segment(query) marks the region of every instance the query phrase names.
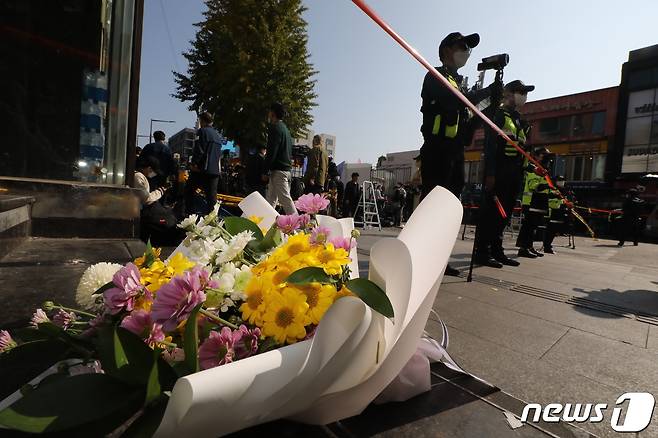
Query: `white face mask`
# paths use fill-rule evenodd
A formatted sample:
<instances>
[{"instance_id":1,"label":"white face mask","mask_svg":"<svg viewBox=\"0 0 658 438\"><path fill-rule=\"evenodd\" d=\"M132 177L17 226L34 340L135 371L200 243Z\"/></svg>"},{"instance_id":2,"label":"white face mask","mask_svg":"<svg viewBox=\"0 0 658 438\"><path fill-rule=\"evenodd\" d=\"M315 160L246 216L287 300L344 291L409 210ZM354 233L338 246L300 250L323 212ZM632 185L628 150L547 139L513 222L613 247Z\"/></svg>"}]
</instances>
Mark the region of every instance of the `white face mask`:
<instances>
[{"instance_id":1,"label":"white face mask","mask_svg":"<svg viewBox=\"0 0 658 438\"><path fill-rule=\"evenodd\" d=\"M557 184L557 186L561 188L565 186L565 181L558 181Z\"/></svg>"},{"instance_id":2,"label":"white face mask","mask_svg":"<svg viewBox=\"0 0 658 438\"><path fill-rule=\"evenodd\" d=\"M514 101L516 108L520 108L521 107L526 103L527 99L527 95L522 94L518 93L515 93L514 96Z\"/></svg>"},{"instance_id":3,"label":"white face mask","mask_svg":"<svg viewBox=\"0 0 658 438\"><path fill-rule=\"evenodd\" d=\"M470 50L462 51L464 50L458 50L453 53L453 60L455 64L455 67L458 69L464 66L467 62L470 56Z\"/></svg>"}]
</instances>

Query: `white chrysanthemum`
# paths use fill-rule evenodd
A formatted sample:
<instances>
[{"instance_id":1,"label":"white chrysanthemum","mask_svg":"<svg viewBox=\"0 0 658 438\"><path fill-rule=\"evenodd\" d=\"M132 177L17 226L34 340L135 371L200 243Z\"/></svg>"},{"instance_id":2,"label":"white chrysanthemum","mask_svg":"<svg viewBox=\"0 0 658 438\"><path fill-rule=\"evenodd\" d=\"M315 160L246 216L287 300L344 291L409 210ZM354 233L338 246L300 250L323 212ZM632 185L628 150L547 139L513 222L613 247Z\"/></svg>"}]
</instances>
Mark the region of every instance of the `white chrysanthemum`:
<instances>
[{"instance_id":1,"label":"white chrysanthemum","mask_svg":"<svg viewBox=\"0 0 658 438\"><path fill-rule=\"evenodd\" d=\"M76 301L82 308L90 310L96 310L100 307L96 296L92 295L101 287L112 281L113 275L122 268L121 264L101 262L91 266L83 273L76 291Z\"/></svg>"},{"instance_id":2,"label":"white chrysanthemum","mask_svg":"<svg viewBox=\"0 0 658 438\"><path fill-rule=\"evenodd\" d=\"M190 231L192 231L195 227L198 221L198 216L195 214L191 214L181 222L178 226L180 228Z\"/></svg>"},{"instance_id":3,"label":"white chrysanthemum","mask_svg":"<svg viewBox=\"0 0 658 438\"><path fill-rule=\"evenodd\" d=\"M235 279L234 288L235 291L240 291L240 292L244 291L247 285L251 279L253 275L250 268L245 265L238 274L235 275Z\"/></svg>"},{"instance_id":4,"label":"white chrysanthemum","mask_svg":"<svg viewBox=\"0 0 658 438\"><path fill-rule=\"evenodd\" d=\"M249 231L244 231L232 237L229 243L228 242L228 247L219 254L216 262L219 264L223 264L233 260L241 253L249 242L249 241L253 240L253 232Z\"/></svg>"}]
</instances>

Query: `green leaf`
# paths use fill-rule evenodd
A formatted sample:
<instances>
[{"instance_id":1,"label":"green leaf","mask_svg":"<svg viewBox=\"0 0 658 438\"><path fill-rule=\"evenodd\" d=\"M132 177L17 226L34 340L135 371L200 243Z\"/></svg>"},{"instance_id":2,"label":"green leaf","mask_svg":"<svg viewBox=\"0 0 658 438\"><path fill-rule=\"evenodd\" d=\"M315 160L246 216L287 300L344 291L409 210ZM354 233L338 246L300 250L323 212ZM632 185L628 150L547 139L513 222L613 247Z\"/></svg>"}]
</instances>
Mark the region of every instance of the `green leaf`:
<instances>
[{"instance_id":1,"label":"green leaf","mask_svg":"<svg viewBox=\"0 0 658 438\"><path fill-rule=\"evenodd\" d=\"M147 242L146 249L144 255L144 264L146 268L150 268L157 258L150 241L150 238Z\"/></svg>"},{"instance_id":2,"label":"green leaf","mask_svg":"<svg viewBox=\"0 0 658 438\"><path fill-rule=\"evenodd\" d=\"M148 378L146 392L145 404L149 404L158 398L162 394L162 389L160 384L159 367L158 358L161 352L162 351L156 348L153 352L154 358L150 373Z\"/></svg>"},{"instance_id":3,"label":"green leaf","mask_svg":"<svg viewBox=\"0 0 658 438\"><path fill-rule=\"evenodd\" d=\"M185 361L190 373L195 373L199 371L198 348L198 328L197 315L202 305L203 304L198 304L190 314L185 325L184 344Z\"/></svg>"},{"instance_id":4,"label":"green leaf","mask_svg":"<svg viewBox=\"0 0 658 438\"><path fill-rule=\"evenodd\" d=\"M112 281L110 281L95 291L92 295L97 295L102 294L106 291L116 286L114 284Z\"/></svg>"},{"instance_id":5,"label":"green leaf","mask_svg":"<svg viewBox=\"0 0 658 438\"><path fill-rule=\"evenodd\" d=\"M7 352L0 355L0 400L5 398L25 384L59 361L72 357L70 348L68 344L58 339L47 339L34 341L21 344Z\"/></svg>"},{"instance_id":6,"label":"green leaf","mask_svg":"<svg viewBox=\"0 0 658 438\"><path fill-rule=\"evenodd\" d=\"M232 235L236 235L244 231L252 231L255 239L258 241L262 241L264 237L259 227L253 222L245 218L240 217L236 216L231 216L224 219L224 228Z\"/></svg>"},{"instance_id":7,"label":"green leaf","mask_svg":"<svg viewBox=\"0 0 658 438\"><path fill-rule=\"evenodd\" d=\"M32 433L57 432L77 427L86 423L97 421L122 411L136 412L143 400L143 390L121 384L107 374L84 374L58 380L29 392L9 407L0 412L0 424L15 430Z\"/></svg>"},{"instance_id":8,"label":"green leaf","mask_svg":"<svg viewBox=\"0 0 658 438\"><path fill-rule=\"evenodd\" d=\"M149 438L153 436L162 421L169 399L170 398L163 394L152 404L146 407L138 419L134 421L126 431L122 435L123 438Z\"/></svg>"},{"instance_id":9,"label":"green leaf","mask_svg":"<svg viewBox=\"0 0 658 438\"><path fill-rule=\"evenodd\" d=\"M137 336L131 332L120 327L106 329L99 333L99 341L97 346L103 369L107 373L123 382L131 384L143 385L147 383L150 375L153 364L153 357L152 350Z\"/></svg>"},{"instance_id":10,"label":"green leaf","mask_svg":"<svg viewBox=\"0 0 658 438\"><path fill-rule=\"evenodd\" d=\"M357 278L348 281L346 284L347 288L356 295L370 307L381 314L389 318L394 318L394 309L389 299L386 294L381 288L371 281L363 278Z\"/></svg>"},{"instance_id":11,"label":"green leaf","mask_svg":"<svg viewBox=\"0 0 658 438\"><path fill-rule=\"evenodd\" d=\"M323 271L321 267L307 267L298 270L289 275L285 281L292 284L302 285L316 282L323 284L335 283L337 281Z\"/></svg>"},{"instance_id":12,"label":"green leaf","mask_svg":"<svg viewBox=\"0 0 658 438\"><path fill-rule=\"evenodd\" d=\"M260 241L259 248L260 252L266 252L277 245L276 241L277 233L280 239L280 232L276 224L273 224L268 231L261 242Z\"/></svg>"}]
</instances>

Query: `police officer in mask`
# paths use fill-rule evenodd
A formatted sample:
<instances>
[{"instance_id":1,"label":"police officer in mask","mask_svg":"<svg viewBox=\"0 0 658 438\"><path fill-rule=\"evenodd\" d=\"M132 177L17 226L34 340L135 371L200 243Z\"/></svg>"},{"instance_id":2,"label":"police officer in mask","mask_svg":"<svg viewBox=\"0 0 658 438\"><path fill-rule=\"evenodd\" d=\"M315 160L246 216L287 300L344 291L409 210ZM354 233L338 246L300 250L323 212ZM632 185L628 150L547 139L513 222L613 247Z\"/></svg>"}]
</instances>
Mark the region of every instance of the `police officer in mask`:
<instances>
[{"instance_id":1,"label":"police officer in mask","mask_svg":"<svg viewBox=\"0 0 658 438\"><path fill-rule=\"evenodd\" d=\"M486 176L484 201L481 208L475 246L475 263L500 269L504 265L518 266L519 262L509 258L503 253L503 232L513 212L523 176L524 156L513 146L497 134L489 131L485 141L485 172ZM493 121L513 140L523 147L525 144L529 129L527 125L521 118L519 110L526 102L528 92L534 90L534 86L525 84L518 79L505 85L502 106L496 110Z\"/></svg>"},{"instance_id":2,"label":"police officer in mask","mask_svg":"<svg viewBox=\"0 0 658 438\"><path fill-rule=\"evenodd\" d=\"M460 197L464 184L464 147L471 142L477 120L472 118L464 103L460 100L428 71L424 79L421 95L423 120L421 129L424 139L424 143L420 151L422 190L422 198L438 185L451 191L455 196ZM471 50L479 44L480 36L476 33L465 36L457 31L446 36L439 45L439 55L442 65L435 69L446 78L452 87L458 89L468 97L470 101L476 104L488 97L500 85L496 83L484 89L469 93L463 85L463 78L458 73L458 69L465 65L470 56ZM458 276L460 272L448 265L445 272L448 275Z\"/></svg>"}]
</instances>

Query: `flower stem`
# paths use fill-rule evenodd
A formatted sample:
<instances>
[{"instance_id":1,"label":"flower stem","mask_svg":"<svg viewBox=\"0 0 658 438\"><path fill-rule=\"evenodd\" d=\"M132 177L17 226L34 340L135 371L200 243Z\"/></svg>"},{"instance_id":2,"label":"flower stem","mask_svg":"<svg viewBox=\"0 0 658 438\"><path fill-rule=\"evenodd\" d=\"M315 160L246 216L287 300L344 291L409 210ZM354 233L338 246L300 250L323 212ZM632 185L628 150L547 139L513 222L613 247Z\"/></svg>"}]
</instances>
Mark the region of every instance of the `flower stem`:
<instances>
[{"instance_id":1,"label":"flower stem","mask_svg":"<svg viewBox=\"0 0 658 438\"><path fill-rule=\"evenodd\" d=\"M221 324L229 327L235 330L237 330L239 327L223 319L209 311L205 309L202 308L198 311L205 316Z\"/></svg>"},{"instance_id":2,"label":"flower stem","mask_svg":"<svg viewBox=\"0 0 658 438\"><path fill-rule=\"evenodd\" d=\"M57 309L61 309L66 311L73 312L78 314L87 316L93 318L95 318L99 315L95 315L78 309L75 309L58 305L54 305L53 308Z\"/></svg>"}]
</instances>

